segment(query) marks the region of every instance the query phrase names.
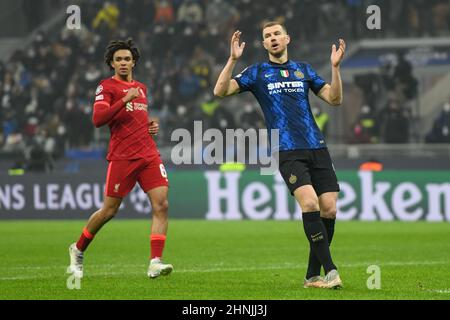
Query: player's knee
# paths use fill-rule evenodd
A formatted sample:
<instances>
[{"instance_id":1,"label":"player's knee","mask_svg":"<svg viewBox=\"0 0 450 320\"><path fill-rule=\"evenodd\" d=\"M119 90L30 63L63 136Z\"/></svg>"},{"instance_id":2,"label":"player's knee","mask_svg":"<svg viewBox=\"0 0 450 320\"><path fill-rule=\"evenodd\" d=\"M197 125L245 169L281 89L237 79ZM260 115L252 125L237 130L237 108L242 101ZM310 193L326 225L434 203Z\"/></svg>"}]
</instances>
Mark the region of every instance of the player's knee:
<instances>
[{"instance_id":1,"label":"player's knee","mask_svg":"<svg viewBox=\"0 0 450 320\"><path fill-rule=\"evenodd\" d=\"M337 209L336 211L336 206L332 205L328 206L325 206L325 208L321 208L321 216L328 219L336 219Z\"/></svg>"},{"instance_id":2,"label":"player's knee","mask_svg":"<svg viewBox=\"0 0 450 320\"><path fill-rule=\"evenodd\" d=\"M329 219L336 219L336 215L337 211L336 208L330 208L325 210L324 210L322 214L323 217Z\"/></svg>"},{"instance_id":3,"label":"player's knee","mask_svg":"<svg viewBox=\"0 0 450 320\"><path fill-rule=\"evenodd\" d=\"M301 208L302 206L302 211L306 213L307 212L314 212L319 211L319 208L318 201L314 199L305 199L302 203Z\"/></svg>"},{"instance_id":4,"label":"player's knee","mask_svg":"<svg viewBox=\"0 0 450 320\"><path fill-rule=\"evenodd\" d=\"M157 202L153 204L153 210L154 212L166 214L168 212L169 204L166 198L165 200L157 201Z\"/></svg>"}]
</instances>

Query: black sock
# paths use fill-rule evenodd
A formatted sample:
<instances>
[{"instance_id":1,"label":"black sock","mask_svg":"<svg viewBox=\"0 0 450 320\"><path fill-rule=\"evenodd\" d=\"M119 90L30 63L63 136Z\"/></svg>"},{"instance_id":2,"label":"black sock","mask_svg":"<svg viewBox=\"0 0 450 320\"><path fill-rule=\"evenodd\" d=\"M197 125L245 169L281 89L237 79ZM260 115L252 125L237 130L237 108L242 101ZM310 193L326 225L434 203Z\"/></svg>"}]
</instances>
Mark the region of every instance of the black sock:
<instances>
[{"instance_id":1,"label":"black sock","mask_svg":"<svg viewBox=\"0 0 450 320\"><path fill-rule=\"evenodd\" d=\"M319 276L320 274L321 264L319 260L314 253L310 245L310 250L308 263L308 267L306 277L308 279L315 276ZM327 231L328 241L329 246L330 246L334 235L335 219L329 219L321 217L322 221Z\"/></svg>"},{"instance_id":2,"label":"black sock","mask_svg":"<svg viewBox=\"0 0 450 320\"><path fill-rule=\"evenodd\" d=\"M335 223L336 219L330 219L321 217L322 221L327 231L328 239L328 243L330 246L334 235L334 233Z\"/></svg>"},{"instance_id":3,"label":"black sock","mask_svg":"<svg viewBox=\"0 0 450 320\"><path fill-rule=\"evenodd\" d=\"M319 276L320 275L320 271L322 266L319 260L315 254L311 244L310 245L310 249L309 253L308 266L306 277L306 279L308 279L315 276Z\"/></svg>"},{"instance_id":4,"label":"black sock","mask_svg":"<svg viewBox=\"0 0 450 320\"><path fill-rule=\"evenodd\" d=\"M320 274L320 265L323 265L326 273L336 268L332 260L329 248L327 230L325 226L320 217L320 212L316 211L318 212L302 213L304 230L308 240L310 243L310 262L316 258L319 263L319 272L317 272L317 268L310 271L318 274L310 274L309 265L308 270L307 278Z\"/></svg>"}]
</instances>

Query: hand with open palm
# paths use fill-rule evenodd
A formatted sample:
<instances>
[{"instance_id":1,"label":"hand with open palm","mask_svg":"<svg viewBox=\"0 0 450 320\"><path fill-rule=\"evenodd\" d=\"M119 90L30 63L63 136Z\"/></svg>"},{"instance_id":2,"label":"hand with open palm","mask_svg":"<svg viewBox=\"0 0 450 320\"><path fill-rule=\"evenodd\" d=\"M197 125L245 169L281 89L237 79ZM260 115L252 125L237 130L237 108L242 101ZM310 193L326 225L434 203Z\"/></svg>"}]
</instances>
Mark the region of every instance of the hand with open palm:
<instances>
[{"instance_id":1,"label":"hand with open palm","mask_svg":"<svg viewBox=\"0 0 450 320\"><path fill-rule=\"evenodd\" d=\"M242 32L238 31L236 31L235 33L234 31L231 41L230 59L236 60L240 58L242 56L244 48L245 48L245 42L242 42L240 45L239 43Z\"/></svg>"},{"instance_id":2,"label":"hand with open palm","mask_svg":"<svg viewBox=\"0 0 450 320\"><path fill-rule=\"evenodd\" d=\"M331 62L332 66L334 67L338 67L343 59L345 52L346 45L344 40L343 39L339 39L339 47L337 50L335 44L332 45Z\"/></svg>"}]
</instances>

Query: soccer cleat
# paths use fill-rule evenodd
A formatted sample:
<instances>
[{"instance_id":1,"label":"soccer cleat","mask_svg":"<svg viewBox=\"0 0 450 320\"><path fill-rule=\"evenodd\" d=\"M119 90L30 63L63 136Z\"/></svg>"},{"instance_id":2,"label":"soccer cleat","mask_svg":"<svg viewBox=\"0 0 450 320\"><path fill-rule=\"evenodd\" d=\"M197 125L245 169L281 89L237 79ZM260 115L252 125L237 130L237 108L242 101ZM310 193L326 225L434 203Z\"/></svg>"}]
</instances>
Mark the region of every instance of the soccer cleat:
<instances>
[{"instance_id":1,"label":"soccer cleat","mask_svg":"<svg viewBox=\"0 0 450 320\"><path fill-rule=\"evenodd\" d=\"M173 270L173 266L170 264L164 264L159 258L155 258L150 261L150 263L147 274L149 278L156 278L161 275L164 276L169 275Z\"/></svg>"},{"instance_id":2,"label":"soccer cleat","mask_svg":"<svg viewBox=\"0 0 450 320\"><path fill-rule=\"evenodd\" d=\"M306 279L305 277L304 281L303 286L305 288L323 288L325 284L325 282L323 278L319 276L314 276L313 277Z\"/></svg>"},{"instance_id":3,"label":"soccer cleat","mask_svg":"<svg viewBox=\"0 0 450 320\"><path fill-rule=\"evenodd\" d=\"M82 278L83 276L83 260L84 256L82 251L78 250L76 246L76 243L74 243L69 247L70 263L69 270L74 276L78 278Z\"/></svg>"},{"instance_id":4,"label":"soccer cleat","mask_svg":"<svg viewBox=\"0 0 450 320\"><path fill-rule=\"evenodd\" d=\"M323 288L334 289L339 289L343 287L343 285L338 272L337 270L333 269L325 276L324 281L324 285L321 287Z\"/></svg>"}]
</instances>

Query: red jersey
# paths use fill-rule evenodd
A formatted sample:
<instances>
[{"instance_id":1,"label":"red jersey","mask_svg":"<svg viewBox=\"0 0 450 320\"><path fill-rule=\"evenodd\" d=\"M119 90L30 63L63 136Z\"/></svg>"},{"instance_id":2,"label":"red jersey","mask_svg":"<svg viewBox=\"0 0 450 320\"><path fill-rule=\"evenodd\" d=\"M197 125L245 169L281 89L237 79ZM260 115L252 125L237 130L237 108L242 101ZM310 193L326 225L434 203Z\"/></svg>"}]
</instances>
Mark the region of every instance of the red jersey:
<instances>
[{"instance_id":1,"label":"red jersey","mask_svg":"<svg viewBox=\"0 0 450 320\"><path fill-rule=\"evenodd\" d=\"M117 160L130 160L143 158L147 159L151 158L159 153L155 143L148 131L149 125L147 95L147 89L145 85L137 81L127 82L112 77L101 81L99 86L97 87L94 108L93 120L96 126L101 126L107 123L110 129L111 134L107 159L108 161ZM125 96L130 88L139 88L141 96L125 104L121 99ZM103 112L113 111L112 105L119 107L118 111L111 118L112 112L107 117L99 118L100 111Z\"/></svg>"}]
</instances>

